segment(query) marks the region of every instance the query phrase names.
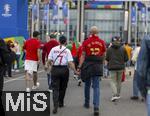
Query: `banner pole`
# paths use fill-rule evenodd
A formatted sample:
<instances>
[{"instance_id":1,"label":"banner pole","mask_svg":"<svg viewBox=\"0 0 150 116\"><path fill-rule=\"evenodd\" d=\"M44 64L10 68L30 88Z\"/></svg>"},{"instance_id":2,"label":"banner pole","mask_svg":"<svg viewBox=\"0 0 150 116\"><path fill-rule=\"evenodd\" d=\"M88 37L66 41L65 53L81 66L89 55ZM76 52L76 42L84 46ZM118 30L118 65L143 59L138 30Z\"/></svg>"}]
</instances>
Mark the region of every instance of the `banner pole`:
<instances>
[{"instance_id":1,"label":"banner pole","mask_svg":"<svg viewBox=\"0 0 150 116\"><path fill-rule=\"evenodd\" d=\"M40 22L39 17L39 13L40 5L39 0L36 1L37 7L37 16L36 27L36 31L39 31L39 24Z\"/></svg>"},{"instance_id":2,"label":"banner pole","mask_svg":"<svg viewBox=\"0 0 150 116\"><path fill-rule=\"evenodd\" d=\"M132 26L131 21L132 20L131 13L132 6L132 2L130 0L129 5L129 9L130 13L128 19L129 17L128 22L129 20L128 25L128 38L127 42L130 43L131 43L131 30Z\"/></svg>"},{"instance_id":3,"label":"banner pole","mask_svg":"<svg viewBox=\"0 0 150 116\"><path fill-rule=\"evenodd\" d=\"M67 43L69 43L70 37L70 27L69 29L70 21L70 16L69 12L70 14L69 9L69 4L67 2L68 10L68 17L67 30Z\"/></svg>"},{"instance_id":4,"label":"banner pole","mask_svg":"<svg viewBox=\"0 0 150 116\"><path fill-rule=\"evenodd\" d=\"M148 12L149 14L148 10L148 6L146 4L146 18L145 29L145 33L147 36L148 28Z\"/></svg>"},{"instance_id":5,"label":"banner pole","mask_svg":"<svg viewBox=\"0 0 150 116\"><path fill-rule=\"evenodd\" d=\"M80 28L80 0L78 0L77 3L77 22L76 35L77 41L79 41L80 35L80 30L79 32Z\"/></svg>"},{"instance_id":6,"label":"banner pole","mask_svg":"<svg viewBox=\"0 0 150 116\"><path fill-rule=\"evenodd\" d=\"M59 40L59 30L60 26L59 28L60 24L60 16L59 18L60 14L60 8L58 4L58 17L57 21L58 19L57 28L57 40Z\"/></svg>"},{"instance_id":7,"label":"banner pole","mask_svg":"<svg viewBox=\"0 0 150 116\"><path fill-rule=\"evenodd\" d=\"M49 4L47 4L48 9L46 10L48 10L47 13L47 27L46 25L47 29L46 34L50 35L49 34L49 26L50 22L49 24L50 19L50 15L49 17L50 11Z\"/></svg>"},{"instance_id":8,"label":"banner pole","mask_svg":"<svg viewBox=\"0 0 150 116\"><path fill-rule=\"evenodd\" d=\"M36 0L32 0L32 6L31 10L32 14L31 13L32 18L31 25L32 23L31 27L32 25L31 30L31 36L33 36L34 26L35 22L34 21L34 11L33 13L34 1Z\"/></svg>"},{"instance_id":9,"label":"banner pole","mask_svg":"<svg viewBox=\"0 0 150 116\"><path fill-rule=\"evenodd\" d=\"M135 48L137 45L137 39L138 39L137 35L138 31L137 33L138 29L137 31L138 23L138 7L136 3L135 5L136 12L136 16L135 29Z\"/></svg>"}]
</instances>

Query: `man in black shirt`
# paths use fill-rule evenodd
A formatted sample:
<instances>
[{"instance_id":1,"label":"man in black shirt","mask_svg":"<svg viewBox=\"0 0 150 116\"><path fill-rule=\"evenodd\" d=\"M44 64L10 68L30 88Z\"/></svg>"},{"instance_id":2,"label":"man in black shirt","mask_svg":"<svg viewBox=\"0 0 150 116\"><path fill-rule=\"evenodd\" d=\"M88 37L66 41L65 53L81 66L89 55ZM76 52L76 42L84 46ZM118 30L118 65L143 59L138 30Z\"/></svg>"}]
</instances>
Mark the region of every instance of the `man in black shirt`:
<instances>
[{"instance_id":1,"label":"man in black shirt","mask_svg":"<svg viewBox=\"0 0 150 116\"><path fill-rule=\"evenodd\" d=\"M6 45L4 41L5 40L0 39L0 106L1 114L3 112L4 114L4 111L2 103L2 97L1 99L2 95L3 87L3 81L4 83L3 77L6 66L6 57L3 55L6 55L6 52L8 52L7 46Z\"/></svg>"}]
</instances>

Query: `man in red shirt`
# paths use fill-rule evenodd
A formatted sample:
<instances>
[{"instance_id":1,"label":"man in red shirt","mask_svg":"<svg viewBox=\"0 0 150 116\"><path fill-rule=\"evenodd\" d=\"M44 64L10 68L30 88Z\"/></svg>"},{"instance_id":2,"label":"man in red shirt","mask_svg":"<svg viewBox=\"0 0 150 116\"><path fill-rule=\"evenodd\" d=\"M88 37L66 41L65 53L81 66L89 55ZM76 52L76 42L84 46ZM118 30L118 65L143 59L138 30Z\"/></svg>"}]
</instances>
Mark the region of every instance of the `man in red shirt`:
<instances>
[{"instance_id":1,"label":"man in red shirt","mask_svg":"<svg viewBox=\"0 0 150 116\"><path fill-rule=\"evenodd\" d=\"M47 67L46 64L47 66L46 62L48 61L48 56L52 48L60 44L59 43L55 38L55 35L53 34L49 35L51 36L47 36L46 40L47 38L47 43L44 45L42 54L42 58L43 66L44 64L46 68ZM48 81L49 91L52 92L52 91L51 88L52 90L51 85L51 79L50 72L47 68L47 75Z\"/></svg>"},{"instance_id":2,"label":"man in red shirt","mask_svg":"<svg viewBox=\"0 0 150 116\"><path fill-rule=\"evenodd\" d=\"M31 78L33 75L33 80L34 84L32 88L33 89L37 89L35 88L39 87L39 83L37 81L37 73L38 65L40 62L40 41L38 40L39 38L40 33L38 31L34 31L33 34L33 38L28 39L24 44L24 47L23 47L26 54L25 65L25 69L26 73L25 77L26 81L26 91L29 92L30 92L30 86Z\"/></svg>"},{"instance_id":3,"label":"man in red shirt","mask_svg":"<svg viewBox=\"0 0 150 116\"><path fill-rule=\"evenodd\" d=\"M98 34L98 30L96 26L92 26L94 27L91 27L91 34L88 39L83 42L82 47L82 54L80 60L80 62L78 68L81 69L81 78L85 83L85 91L84 89L85 99L84 106L85 108L89 108L90 98L90 88L92 82L93 92L94 92L93 97L94 112L94 116L98 116L99 114L99 106L100 98L99 100L100 92L100 86L99 79L103 74L103 57L106 50L105 43L104 41L100 39L97 35Z\"/></svg>"}]
</instances>

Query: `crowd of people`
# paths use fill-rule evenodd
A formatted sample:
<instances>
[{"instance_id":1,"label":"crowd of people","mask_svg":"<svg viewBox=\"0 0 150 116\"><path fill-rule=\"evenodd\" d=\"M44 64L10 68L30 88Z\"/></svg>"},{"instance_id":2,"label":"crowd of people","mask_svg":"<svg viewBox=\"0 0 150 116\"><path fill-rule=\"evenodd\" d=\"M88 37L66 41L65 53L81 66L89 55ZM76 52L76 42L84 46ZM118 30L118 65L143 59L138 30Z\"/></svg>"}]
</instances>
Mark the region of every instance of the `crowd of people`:
<instances>
[{"instance_id":1,"label":"crowd of people","mask_svg":"<svg viewBox=\"0 0 150 116\"><path fill-rule=\"evenodd\" d=\"M53 114L57 113L59 107L64 107L64 100L69 79L69 68L73 69L74 75L78 81L78 86L82 85L81 84L81 79L84 83L84 107L88 109L90 106L90 89L92 84L93 92L93 106L94 116L99 116L100 100L100 85L102 77L110 77L110 83L112 91L112 96L111 101L114 102L118 101L121 97L121 86L123 79L123 77L126 71L126 67L131 67L131 61L134 66L133 89L133 95L131 96L131 100L139 100L139 92L141 92L142 100L146 99L147 95L148 112L148 116L150 116L150 107L149 103L150 99L149 84L147 81L149 73L148 62L149 57L148 53L148 49L149 37L146 38L144 42L142 42L142 49L139 42L133 50L127 42L123 45L121 37L115 36L113 37L110 44L108 46L98 35L99 31L97 27L93 26L91 28L89 36L85 39L83 43L78 45L78 49L76 48L76 44L72 41L72 48L67 47L67 38L63 35L59 37L59 41L57 41L55 35L53 34L46 36L46 43L41 47L40 37L40 33L37 31L33 32L33 37L25 41L23 47L23 51L25 54L25 60L24 64L26 85L26 92L36 89L40 86L37 73L39 68L39 65L42 61L47 77L49 90L53 95ZM14 66L15 61L17 65L16 70L17 72L19 68L19 61L21 53L20 47L17 41L13 42L9 41L5 44L5 42L0 38L0 50L1 48L0 55L0 72L1 70L0 77L6 76L7 71L10 78L12 76L11 72ZM1 55L5 53L9 54L7 56ZM1 84L1 92L4 84ZM3 78L1 78L1 83L3 82ZM131 77L131 73L129 70L129 74ZM42 48L42 54L40 53ZM9 60L11 56L11 61Z\"/></svg>"}]
</instances>

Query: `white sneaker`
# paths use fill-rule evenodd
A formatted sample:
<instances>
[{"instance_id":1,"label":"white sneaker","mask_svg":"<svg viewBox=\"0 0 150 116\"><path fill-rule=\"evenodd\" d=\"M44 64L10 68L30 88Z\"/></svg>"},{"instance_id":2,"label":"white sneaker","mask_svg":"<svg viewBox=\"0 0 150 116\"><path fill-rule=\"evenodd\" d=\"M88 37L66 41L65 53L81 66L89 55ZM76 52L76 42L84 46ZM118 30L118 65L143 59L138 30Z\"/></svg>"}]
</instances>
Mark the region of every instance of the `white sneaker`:
<instances>
[{"instance_id":1,"label":"white sneaker","mask_svg":"<svg viewBox=\"0 0 150 116\"><path fill-rule=\"evenodd\" d=\"M21 72L19 70L15 70L15 72Z\"/></svg>"},{"instance_id":2,"label":"white sneaker","mask_svg":"<svg viewBox=\"0 0 150 116\"><path fill-rule=\"evenodd\" d=\"M32 88L34 90L38 88L39 88L40 84L38 81L35 87L34 85Z\"/></svg>"},{"instance_id":3,"label":"white sneaker","mask_svg":"<svg viewBox=\"0 0 150 116\"><path fill-rule=\"evenodd\" d=\"M39 87L40 85L40 83L38 81L36 86Z\"/></svg>"},{"instance_id":4,"label":"white sneaker","mask_svg":"<svg viewBox=\"0 0 150 116\"><path fill-rule=\"evenodd\" d=\"M48 92L52 93L54 91L52 89L48 89Z\"/></svg>"},{"instance_id":5,"label":"white sneaker","mask_svg":"<svg viewBox=\"0 0 150 116\"><path fill-rule=\"evenodd\" d=\"M33 90L37 89L37 86L33 86L32 88Z\"/></svg>"},{"instance_id":6,"label":"white sneaker","mask_svg":"<svg viewBox=\"0 0 150 116\"><path fill-rule=\"evenodd\" d=\"M113 96L111 99L112 103L113 102L117 100L117 96Z\"/></svg>"},{"instance_id":7,"label":"white sneaker","mask_svg":"<svg viewBox=\"0 0 150 116\"><path fill-rule=\"evenodd\" d=\"M74 73L74 79L78 80L78 75L75 75Z\"/></svg>"},{"instance_id":8,"label":"white sneaker","mask_svg":"<svg viewBox=\"0 0 150 116\"><path fill-rule=\"evenodd\" d=\"M121 98L120 94L119 96L116 96L116 99L120 99Z\"/></svg>"},{"instance_id":9,"label":"white sneaker","mask_svg":"<svg viewBox=\"0 0 150 116\"><path fill-rule=\"evenodd\" d=\"M30 88L26 88L26 92L30 92Z\"/></svg>"}]
</instances>

